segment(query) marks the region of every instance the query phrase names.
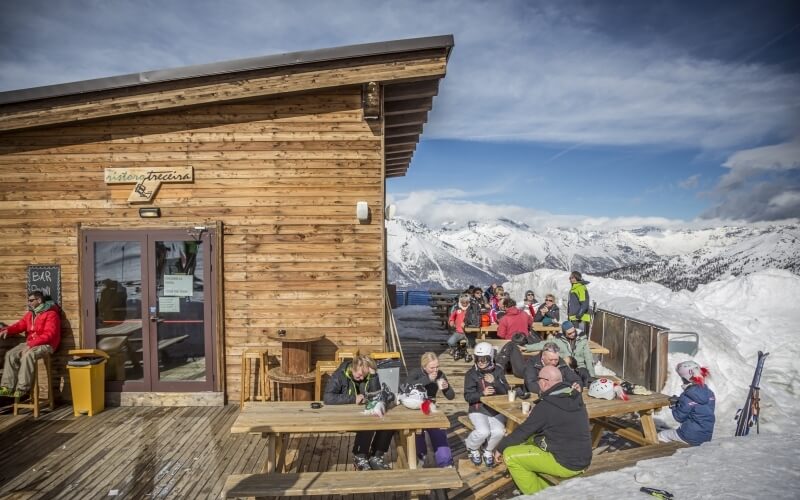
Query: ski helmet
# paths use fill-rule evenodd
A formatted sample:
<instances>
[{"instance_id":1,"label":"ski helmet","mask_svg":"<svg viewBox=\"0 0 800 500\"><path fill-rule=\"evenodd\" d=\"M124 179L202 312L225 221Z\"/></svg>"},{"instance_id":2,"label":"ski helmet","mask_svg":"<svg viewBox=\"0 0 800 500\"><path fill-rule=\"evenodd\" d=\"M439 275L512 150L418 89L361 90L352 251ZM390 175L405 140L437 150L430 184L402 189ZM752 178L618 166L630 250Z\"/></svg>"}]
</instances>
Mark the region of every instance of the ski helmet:
<instances>
[{"instance_id":1,"label":"ski helmet","mask_svg":"<svg viewBox=\"0 0 800 500\"><path fill-rule=\"evenodd\" d=\"M493 359L493 351L494 351L493 347L490 343L486 342L480 342L475 346L474 351L474 357L483 356L488 356Z\"/></svg>"},{"instance_id":2,"label":"ski helmet","mask_svg":"<svg viewBox=\"0 0 800 500\"><path fill-rule=\"evenodd\" d=\"M427 394L423 389L418 386L413 386L408 388L407 392L402 393L398 396L398 400L406 407L413 410L420 409L421 405L427 398Z\"/></svg>"},{"instance_id":3,"label":"ski helmet","mask_svg":"<svg viewBox=\"0 0 800 500\"><path fill-rule=\"evenodd\" d=\"M615 398L614 383L609 379L603 377L592 382L589 387L589 396L597 398L611 400Z\"/></svg>"},{"instance_id":4,"label":"ski helmet","mask_svg":"<svg viewBox=\"0 0 800 500\"><path fill-rule=\"evenodd\" d=\"M707 368L700 367L699 364L692 360L687 360L679 363L676 367L676 371L682 379L701 384L703 383L705 378L710 374Z\"/></svg>"}]
</instances>

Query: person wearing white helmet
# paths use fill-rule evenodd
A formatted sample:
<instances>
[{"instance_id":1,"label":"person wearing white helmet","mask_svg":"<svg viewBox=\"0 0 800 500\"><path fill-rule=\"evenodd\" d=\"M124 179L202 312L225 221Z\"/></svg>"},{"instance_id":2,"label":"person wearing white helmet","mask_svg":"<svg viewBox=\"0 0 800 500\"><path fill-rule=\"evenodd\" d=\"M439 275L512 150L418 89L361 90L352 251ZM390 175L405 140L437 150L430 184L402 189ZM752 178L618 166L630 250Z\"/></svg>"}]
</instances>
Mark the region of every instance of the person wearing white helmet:
<instances>
[{"instance_id":1,"label":"person wearing white helmet","mask_svg":"<svg viewBox=\"0 0 800 500\"><path fill-rule=\"evenodd\" d=\"M434 352L425 352L421 358L421 367L412 370L406 380L406 384L424 386L428 399L434 399L440 389L445 398L451 400L455 398L455 392L449 383L446 376L440 369L439 359ZM424 434L428 433L434 451L434 455L437 467L449 467L453 466L452 452L447 440L447 431L443 429L425 429L424 431L416 434L416 446L418 459L423 463L427 453L427 447Z\"/></svg>"},{"instance_id":2,"label":"person wearing white helmet","mask_svg":"<svg viewBox=\"0 0 800 500\"><path fill-rule=\"evenodd\" d=\"M469 459L478 467L483 461L489 469L495 465L493 451L502 438L505 432L505 417L481 402L482 396L500 395L507 394L510 389L505 377L505 370L494 363L494 357L493 346L487 342L481 342L474 347L474 364L465 375L464 390L464 396L469 405L469 417L475 429L467 436L466 443ZM484 451L482 457L480 449L485 443Z\"/></svg>"},{"instance_id":3,"label":"person wearing white helmet","mask_svg":"<svg viewBox=\"0 0 800 500\"><path fill-rule=\"evenodd\" d=\"M707 386L705 382L710 373L707 368L702 367L692 360L679 363L676 367L676 371L683 381L683 393L679 396L670 397L673 418L681 424L677 429L670 429L659 432L659 441L664 442L676 441L686 443L693 446L699 445L712 439L715 422L715 394Z\"/></svg>"},{"instance_id":4,"label":"person wearing white helmet","mask_svg":"<svg viewBox=\"0 0 800 500\"><path fill-rule=\"evenodd\" d=\"M592 457L592 448L588 414L580 393L562 380L561 372L557 367L548 365L542 368L537 379L541 394L539 404L535 405L525 421L498 444L494 459L499 462L504 461L515 483L522 493L526 495L535 493L549 486L539 473L564 478L572 477L582 473L590 464Z\"/></svg>"}]
</instances>

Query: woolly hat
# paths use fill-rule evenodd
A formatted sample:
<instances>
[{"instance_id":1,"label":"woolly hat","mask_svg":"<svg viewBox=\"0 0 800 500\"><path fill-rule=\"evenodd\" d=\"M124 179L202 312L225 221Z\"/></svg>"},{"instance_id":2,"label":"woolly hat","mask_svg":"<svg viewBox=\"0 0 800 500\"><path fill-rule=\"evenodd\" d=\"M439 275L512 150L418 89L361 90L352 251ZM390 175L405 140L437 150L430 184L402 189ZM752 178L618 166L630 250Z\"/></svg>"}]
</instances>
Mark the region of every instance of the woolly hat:
<instances>
[{"instance_id":1,"label":"woolly hat","mask_svg":"<svg viewBox=\"0 0 800 500\"><path fill-rule=\"evenodd\" d=\"M566 334L566 332L573 328L575 328L574 324L570 321L566 320L568 321L564 321L561 325L563 334Z\"/></svg>"}]
</instances>

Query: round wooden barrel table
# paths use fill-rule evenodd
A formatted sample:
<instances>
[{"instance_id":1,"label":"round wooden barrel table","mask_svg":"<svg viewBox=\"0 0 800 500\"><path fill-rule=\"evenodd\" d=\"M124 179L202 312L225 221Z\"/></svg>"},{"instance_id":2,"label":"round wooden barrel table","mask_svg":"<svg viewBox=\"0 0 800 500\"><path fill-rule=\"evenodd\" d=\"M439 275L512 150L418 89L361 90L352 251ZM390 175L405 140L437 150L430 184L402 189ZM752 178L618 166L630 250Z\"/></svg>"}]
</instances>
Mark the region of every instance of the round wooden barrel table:
<instances>
[{"instance_id":1,"label":"round wooden barrel table","mask_svg":"<svg viewBox=\"0 0 800 500\"><path fill-rule=\"evenodd\" d=\"M309 401L313 400L315 373L311 365L311 344L324 338L325 334L308 335L275 333L266 335L270 339L281 343L282 351L281 366L268 370L268 376L270 380L278 383L280 388L282 401Z\"/></svg>"}]
</instances>

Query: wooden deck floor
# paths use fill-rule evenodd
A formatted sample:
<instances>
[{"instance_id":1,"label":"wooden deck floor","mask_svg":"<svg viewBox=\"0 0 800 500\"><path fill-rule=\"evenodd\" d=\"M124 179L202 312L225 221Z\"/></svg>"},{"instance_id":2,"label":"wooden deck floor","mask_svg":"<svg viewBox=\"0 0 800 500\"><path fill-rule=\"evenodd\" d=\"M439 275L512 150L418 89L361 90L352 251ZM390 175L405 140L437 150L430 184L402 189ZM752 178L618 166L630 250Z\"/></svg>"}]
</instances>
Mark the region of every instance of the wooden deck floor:
<instances>
[{"instance_id":1,"label":"wooden deck floor","mask_svg":"<svg viewBox=\"0 0 800 500\"><path fill-rule=\"evenodd\" d=\"M134 499L147 498L179 498L196 499L219 498L225 479L229 474L259 472L266 458L266 448L258 436L231 434L229 430L238 412L238 405L222 407L114 407L92 417L73 417L70 406L65 405L34 420L30 415L18 416L0 415L0 498L73 499L102 498ZM292 472L346 470L352 467L350 463L351 433L294 438L289 445L288 468ZM464 440L468 431L456 420L458 416L466 413L466 403L459 396L452 402L443 402L439 407L447 413L453 425L448 436L457 461L465 457ZM488 474L470 465L460 472L466 484L461 490L449 492L449 498L474 498L486 484L492 484L501 474ZM417 366L424 351L444 352L445 334L440 341L405 341L403 345L409 368ZM459 395L468 363L443 356L441 363ZM408 498L403 493L393 496L382 493L349 498L367 499ZM439 492L434 492L431 498L446 498ZM505 493L493 497L508 497L509 488Z\"/></svg>"}]
</instances>

